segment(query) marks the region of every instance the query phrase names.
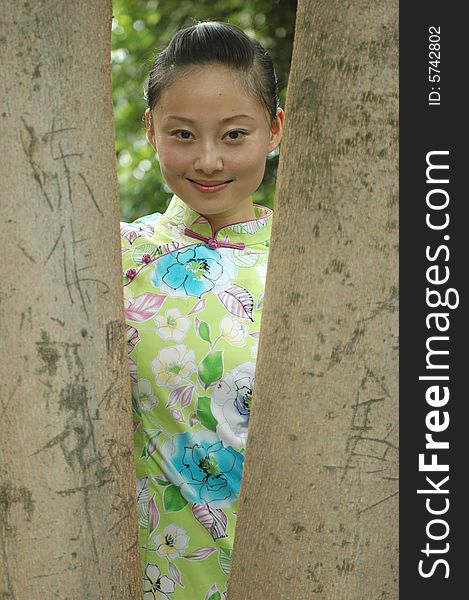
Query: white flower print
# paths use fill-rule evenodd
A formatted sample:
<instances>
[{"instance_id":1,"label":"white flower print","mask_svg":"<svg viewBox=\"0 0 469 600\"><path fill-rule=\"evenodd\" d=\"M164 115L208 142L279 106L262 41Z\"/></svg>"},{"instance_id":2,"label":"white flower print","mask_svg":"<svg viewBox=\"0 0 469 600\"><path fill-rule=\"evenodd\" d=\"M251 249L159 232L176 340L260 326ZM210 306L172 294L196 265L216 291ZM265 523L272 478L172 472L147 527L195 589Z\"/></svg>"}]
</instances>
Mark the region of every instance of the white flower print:
<instances>
[{"instance_id":1,"label":"white flower print","mask_svg":"<svg viewBox=\"0 0 469 600\"><path fill-rule=\"evenodd\" d=\"M217 294L223 291L232 285L233 280L236 278L237 272L237 266L233 260L232 255L232 251L227 248L218 248L217 250L222 257L224 273L215 283L215 286L211 293Z\"/></svg>"},{"instance_id":2,"label":"white flower print","mask_svg":"<svg viewBox=\"0 0 469 600\"><path fill-rule=\"evenodd\" d=\"M138 403L142 411L148 411L155 407L158 403L158 399L154 393L152 386L150 381L146 379L139 379L137 383L137 392L136 396L138 399Z\"/></svg>"},{"instance_id":3,"label":"white flower print","mask_svg":"<svg viewBox=\"0 0 469 600\"><path fill-rule=\"evenodd\" d=\"M266 260L256 267L257 272L259 276L259 280L261 281L263 286L265 286L267 272L267 268L268 264Z\"/></svg>"},{"instance_id":4,"label":"white flower print","mask_svg":"<svg viewBox=\"0 0 469 600\"><path fill-rule=\"evenodd\" d=\"M174 559L182 556L184 553L189 543L189 538L186 534L185 530L176 526L175 524L170 524L164 528L162 533L155 534L150 538L150 543L155 546L158 554L169 559Z\"/></svg>"},{"instance_id":5,"label":"white flower print","mask_svg":"<svg viewBox=\"0 0 469 600\"><path fill-rule=\"evenodd\" d=\"M190 325L190 321L185 317L183 317L177 308L172 308L167 310L164 316L159 316L155 318L156 330L159 336L164 339L173 339L178 342L183 340Z\"/></svg>"},{"instance_id":6,"label":"white flower print","mask_svg":"<svg viewBox=\"0 0 469 600\"><path fill-rule=\"evenodd\" d=\"M168 595L175 591L175 582L165 576L161 576L161 572L157 565L147 564L143 583L144 585L144 591L143 600L168 600Z\"/></svg>"},{"instance_id":7,"label":"white flower print","mask_svg":"<svg viewBox=\"0 0 469 600\"><path fill-rule=\"evenodd\" d=\"M225 340L232 345L240 347L245 345L246 341L246 336L248 332L248 326L240 320L227 315L220 321L220 326L221 334Z\"/></svg>"},{"instance_id":8,"label":"white flower print","mask_svg":"<svg viewBox=\"0 0 469 600\"><path fill-rule=\"evenodd\" d=\"M217 434L226 446L232 446L235 450L246 447L250 406L254 384L255 362L246 362L233 369L232 374L226 374L215 387L212 397L211 411L218 423L216 430Z\"/></svg>"},{"instance_id":9,"label":"white flower print","mask_svg":"<svg viewBox=\"0 0 469 600\"><path fill-rule=\"evenodd\" d=\"M188 350L186 346L182 345L162 349L157 358L152 361L152 369L156 376L157 384L167 387L175 387L181 384L195 368L195 354L193 350Z\"/></svg>"}]
</instances>

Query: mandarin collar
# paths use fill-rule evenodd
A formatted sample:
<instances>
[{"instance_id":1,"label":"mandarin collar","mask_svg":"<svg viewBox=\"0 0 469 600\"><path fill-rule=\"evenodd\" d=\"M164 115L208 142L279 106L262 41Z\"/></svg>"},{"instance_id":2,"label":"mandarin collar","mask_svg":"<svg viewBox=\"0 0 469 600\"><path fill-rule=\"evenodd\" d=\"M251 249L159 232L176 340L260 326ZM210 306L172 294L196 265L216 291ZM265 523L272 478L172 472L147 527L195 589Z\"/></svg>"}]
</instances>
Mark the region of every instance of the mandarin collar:
<instances>
[{"instance_id":1,"label":"mandarin collar","mask_svg":"<svg viewBox=\"0 0 469 600\"><path fill-rule=\"evenodd\" d=\"M228 241L235 244L238 243L249 245L269 242L271 234L273 211L265 206L254 204L256 218L245 221L228 224L214 232L209 222L201 215L187 205L178 196L174 195L164 215L170 222L179 228L187 228L200 235L220 241Z\"/></svg>"}]
</instances>

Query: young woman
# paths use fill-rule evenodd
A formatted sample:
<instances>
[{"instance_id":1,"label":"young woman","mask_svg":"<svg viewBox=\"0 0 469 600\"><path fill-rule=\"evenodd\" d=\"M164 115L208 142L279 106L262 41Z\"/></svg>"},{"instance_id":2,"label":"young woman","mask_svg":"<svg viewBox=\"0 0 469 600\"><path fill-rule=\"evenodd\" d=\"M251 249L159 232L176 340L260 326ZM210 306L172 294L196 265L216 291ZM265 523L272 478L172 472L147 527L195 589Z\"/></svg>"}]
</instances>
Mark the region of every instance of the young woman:
<instances>
[{"instance_id":1,"label":"young woman","mask_svg":"<svg viewBox=\"0 0 469 600\"><path fill-rule=\"evenodd\" d=\"M280 143L285 113L278 105L276 74L266 50L235 26L218 22L206 22L178 31L166 49L157 58L151 70L147 92L148 108L145 114L148 139L156 151L162 174L174 196L165 214L153 214L122 226L125 303L133 394L136 468L137 472L140 546L145 600L219 600L225 596L234 536L255 371L272 216L270 209L252 204L252 195L262 182L267 155Z\"/></svg>"}]
</instances>

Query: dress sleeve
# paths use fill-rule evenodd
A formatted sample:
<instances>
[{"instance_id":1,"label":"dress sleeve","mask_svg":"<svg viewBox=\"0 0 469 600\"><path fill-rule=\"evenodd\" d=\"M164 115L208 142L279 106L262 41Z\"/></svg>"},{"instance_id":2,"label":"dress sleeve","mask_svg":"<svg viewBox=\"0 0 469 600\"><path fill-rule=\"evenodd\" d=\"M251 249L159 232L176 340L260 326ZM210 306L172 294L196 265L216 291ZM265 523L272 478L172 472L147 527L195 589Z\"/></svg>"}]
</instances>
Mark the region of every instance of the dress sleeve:
<instances>
[{"instance_id":1,"label":"dress sleeve","mask_svg":"<svg viewBox=\"0 0 469 600\"><path fill-rule=\"evenodd\" d=\"M136 248L143 241L151 240L154 233L154 224L161 215L158 213L141 218L132 223L120 222L122 271L124 291L124 309L128 307L133 300L132 286L129 284L139 266L137 257L141 255ZM127 346L131 383L131 393L136 473L137 478L145 478L146 468L145 462L146 456L146 438L143 431L140 406L140 395L138 383L138 343L140 339L138 324L129 320L126 315L126 326Z\"/></svg>"},{"instance_id":2,"label":"dress sleeve","mask_svg":"<svg viewBox=\"0 0 469 600\"><path fill-rule=\"evenodd\" d=\"M137 479L143 475L138 472L139 458L142 454L144 445L144 438L142 431L139 395L138 390L137 365L136 354L135 349L139 340L139 332L126 317L126 329L127 351L131 382L131 396L132 414L134 437L134 452L135 464L137 468ZM133 223L120 222L120 229L121 252L122 272L122 279L124 288L124 309L129 305L131 293L127 284L128 280L126 273L133 268L133 242L139 237L138 227Z\"/></svg>"}]
</instances>

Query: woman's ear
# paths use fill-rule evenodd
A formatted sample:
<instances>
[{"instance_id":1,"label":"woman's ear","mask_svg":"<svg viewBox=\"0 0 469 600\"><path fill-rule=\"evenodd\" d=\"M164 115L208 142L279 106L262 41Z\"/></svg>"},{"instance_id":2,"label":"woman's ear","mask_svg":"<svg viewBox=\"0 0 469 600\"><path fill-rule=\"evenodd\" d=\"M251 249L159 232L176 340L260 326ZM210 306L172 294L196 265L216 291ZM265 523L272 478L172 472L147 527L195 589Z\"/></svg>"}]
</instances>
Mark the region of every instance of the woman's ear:
<instances>
[{"instance_id":1,"label":"woman's ear","mask_svg":"<svg viewBox=\"0 0 469 600\"><path fill-rule=\"evenodd\" d=\"M278 107L277 110L277 116L272 124L271 129L268 150L269 153L273 151L280 143L282 137L284 124L285 114L282 108Z\"/></svg>"},{"instance_id":2,"label":"woman's ear","mask_svg":"<svg viewBox=\"0 0 469 600\"><path fill-rule=\"evenodd\" d=\"M152 113L149 107L145 112L146 134L147 139L154 149L156 151L157 151L155 135L154 125Z\"/></svg>"}]
</instances>

